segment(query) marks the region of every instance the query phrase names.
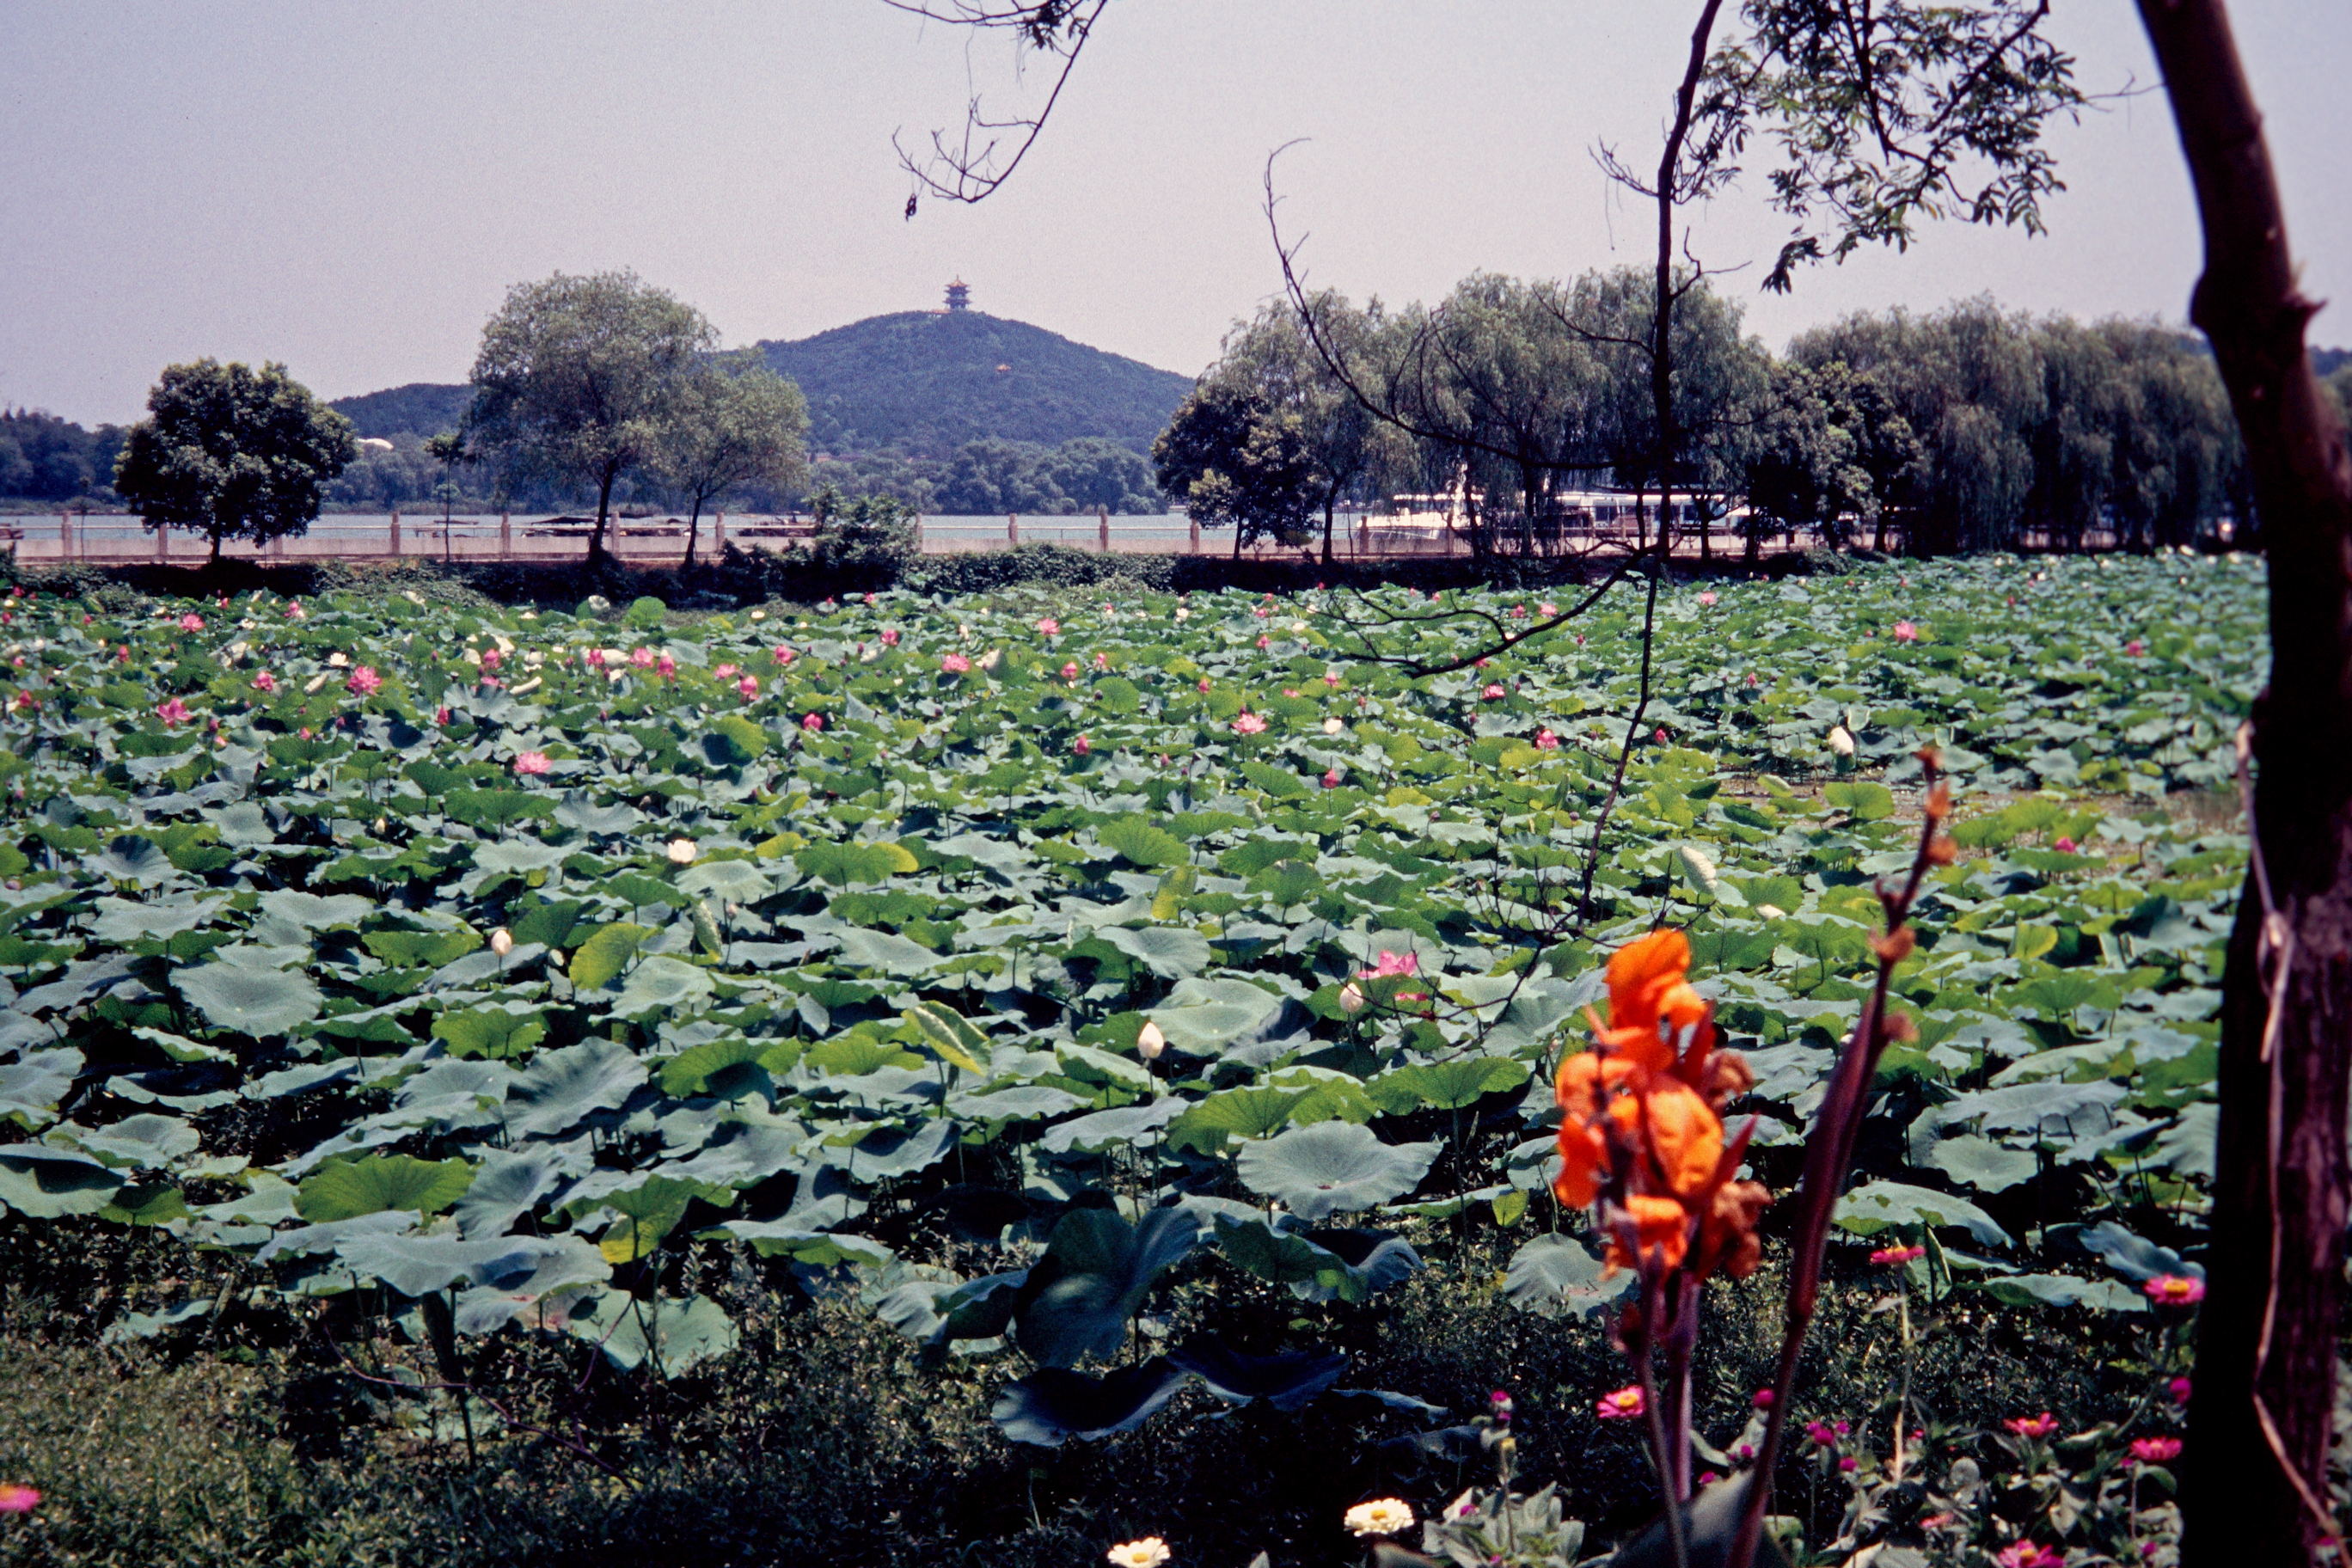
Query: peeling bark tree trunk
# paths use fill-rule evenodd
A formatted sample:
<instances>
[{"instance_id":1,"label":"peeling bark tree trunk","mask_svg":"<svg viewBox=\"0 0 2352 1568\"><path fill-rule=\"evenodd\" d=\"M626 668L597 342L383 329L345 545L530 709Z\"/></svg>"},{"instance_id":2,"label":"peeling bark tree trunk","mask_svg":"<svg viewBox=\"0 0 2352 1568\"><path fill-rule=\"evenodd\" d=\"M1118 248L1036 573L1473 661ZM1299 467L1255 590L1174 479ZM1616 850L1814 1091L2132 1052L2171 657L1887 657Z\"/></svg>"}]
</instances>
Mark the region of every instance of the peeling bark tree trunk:
<instances>
[{"instance_id":1,"label":"peeling bark tree trunk","mask_svg":"<svg viewBox=\"0 0 2352 1568\"><path fill-rule=\"evenodd\" d=\"M2324 1512L2347 1214L2346 1088L2352 1063L2352 457L2310 369L2303 336L2315 306L2298 292L2267 149L2221 0L2140 0L2197 191L2207 251L2191 317L2210 339L2243 436L2268 557L2273 671L2253 714L2255 867L2242 893L2225 971L2215 1207L2183 1482L2187 1564L2308 1564L2332 1524Z\"/></svg>"}]
</instances>

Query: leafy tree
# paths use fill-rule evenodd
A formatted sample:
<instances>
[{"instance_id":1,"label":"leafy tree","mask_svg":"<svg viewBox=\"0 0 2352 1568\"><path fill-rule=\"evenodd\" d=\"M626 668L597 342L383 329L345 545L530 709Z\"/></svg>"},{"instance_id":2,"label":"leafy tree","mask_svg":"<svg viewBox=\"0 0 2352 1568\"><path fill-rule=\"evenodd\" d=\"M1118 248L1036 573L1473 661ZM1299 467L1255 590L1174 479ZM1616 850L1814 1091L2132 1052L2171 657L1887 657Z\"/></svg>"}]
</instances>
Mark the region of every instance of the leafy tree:
<instances>
[{"instance_id":1,"label":"leafy tree","mask_svg":"<svg viewBox=\"0 0 2352 1568\"><path fill-rule=\"evenodd\" d=\"M218 563L224 540L241 537L257 543L304 533L318 513L323 489L354 458L358 447L348 421L319 402L278 363L253 367L207 359L167 368L147 401L151 417L131 426L114 467L114 488L152 529L168 526L202 533L211 540L211 561Z\"/></svg>"},{"instance_id":2,"label":"leafy tree","mask_svg":"<svg viewBox=\"0 0 2352 1568\"><path fill-rule=\"evenodd\" d=\"M806 404L797 388L768 368L755 350L708 359L680 380L668 412L667 431L652 464L656 474L690 501L690 516L685 565L694 565L700 510L709 502L741 486L758 481L777 488L796 483L806 471L805 437L808 422Z\"/></svg>"},{"instance_id":3,"label":"leafy tree","mask_svg":"<svg viewBox=\"0 0 2352 1568\"><path fill-rule=\"evenodd\" d=\"M1286 542L1304 537L1318 493L1314 452L1300 413L1279 410L1258 392L1230 382L1205 379L1181 405L1153 447L1154 476L1161 490L1182 499L1186 514L1206 526L1234 526L1235 556L1256 537L1271 536Z\"/></svg>"},{"instance_id":4,"label":"leafy tree","mask_svg":"<svg viewBox=\"0 0 2352 1568\"><path fill-rule=\"evenodd\" d=\"M676 410L701 357L716 347L716 331L698 310L625 270L576 278L560 273L544 281L516 286L486 326L470 379L476 391L468 423L478 443L521 473L542 472L594 488L598 503L589 558L602 561L614 485L623 475L658 461L672 433Z\"/></svg>"},{"instance_id":5,"label":"leafy tree","mask_svg":"<svg viewBox=\"0 0 2352 1568\"><path fill-rule=\"evenodd\" d=\"M814 562L824 568L882 567L894 571L913 560L919 551L915 531L916 510L889 497L876 494L847 500L829 487L814 497L813 509L817 527L810 546Z\"/></svg>"},{"instance_id":6,"label":"leafy tree","mask_svg":"<svg viewBox=\"0 0 2352 1568\"><path fill-rule=\"evenodd\" d=\"M1298 314L1285 302L1266 306L1255 320L1238 324L1224 337L1221 357L1207 377L1252 394L1278 416L1295 416L1310 463L1302 500L1309 511L1320 510L1323 519L1323 559L1332 560L1335 507L1367 478L1376 459L1378 423L1323 362L1301 327ZM1364 363L1383 325L1377 303L1370 312L1357 311L1337 294L1324 293L1311 302L1335 351L1351 362Z\"/></svg>"},{"instance_id":7,"label":"leafy tree","mask_svg":"<svg viewBox=\"0 0 2352 1568\"><path fill-rule=\"evenodd\" d=\"M455 477L457 467L477 461L477 455L469 449L461 432L445 431L429 437L423 446L425 455L444 468L444 477L440 488L445 503L445 523L449 521L458 491Z\"/></svg>"}]
</instances>

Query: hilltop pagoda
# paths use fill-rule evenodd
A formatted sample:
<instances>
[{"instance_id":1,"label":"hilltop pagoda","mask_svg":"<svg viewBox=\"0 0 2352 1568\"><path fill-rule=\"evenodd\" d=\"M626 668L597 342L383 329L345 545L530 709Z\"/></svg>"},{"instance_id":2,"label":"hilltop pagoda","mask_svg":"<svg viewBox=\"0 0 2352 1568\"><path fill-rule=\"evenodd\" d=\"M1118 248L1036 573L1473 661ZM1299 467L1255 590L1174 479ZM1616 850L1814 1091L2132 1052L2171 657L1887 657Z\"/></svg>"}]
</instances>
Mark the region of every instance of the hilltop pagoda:
<instances>
[{"instance_id":1,"label":"hilltop pagoda","mask_svg":"<svg viewBox=\"0 0 2352 1568\"><path fill-rule=\"evenodd\" d=\"M969 287L958 277L947 286L945 293L946 308L951 311L961 311L969 309Z\"/></svg>"}]
</instances>

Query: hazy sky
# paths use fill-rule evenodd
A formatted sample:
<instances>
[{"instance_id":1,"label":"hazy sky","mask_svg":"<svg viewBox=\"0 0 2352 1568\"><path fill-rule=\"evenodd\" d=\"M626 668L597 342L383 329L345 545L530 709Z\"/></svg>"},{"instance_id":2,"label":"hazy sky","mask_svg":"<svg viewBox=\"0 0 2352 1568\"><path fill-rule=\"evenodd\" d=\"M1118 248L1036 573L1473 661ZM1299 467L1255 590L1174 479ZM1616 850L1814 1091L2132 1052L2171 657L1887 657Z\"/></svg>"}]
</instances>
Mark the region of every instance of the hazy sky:
<instances>
[{"instance_id":1,"label":"hazy sky","mask_svg":"<svg viewBox=\"0 0 2352 1568\"><path fill-rule=\"evenodd\" d=\"M1278 176L1312 281L1360 299L1433 300L1475 268L1547 278L1642 259L1648 216L1612 198L1589 156L1597 140L1652 163L1694 6L1682 0L1116 0L1038 148L1004 191L976 208L929 203L910 224L889 135L959 124L971 89L1012 102L1011 50L863 0L700 0L696 4L4 0L0 57L0 399L88 422L136 418L162 365L199 356L278 361L326 397L467 374L483 321L516 281L626 266L705 310L730 345L810 333L880 312L935 306L950 276L971 283L975 307L1186 374L1213 359L1222 332L1279 285L1258 188L1266 153L1297 137ZM1910 251L1807 272L1790 300L1756 291L1781 230L1751 184L1716 203L1696 239L1710 267L1752 264L1724 282L1767 342L1853 310L1989 293L2020 310L2182 317L2200 257L2191 199L2163 98L2155 93L2115 103L2053 139L2070 190L2052 204L2048 237L1937 226ZM2240 0L2234 20L2268 123L2308 291L2344 301L2315 323L2315 342L2352 343L2352 223L2339 163L2352 139L2352 5L2343 0ZM2055 28L2093 90L2156 82L2130 0L2058 0Z\"/></svg>"}]
</instances>

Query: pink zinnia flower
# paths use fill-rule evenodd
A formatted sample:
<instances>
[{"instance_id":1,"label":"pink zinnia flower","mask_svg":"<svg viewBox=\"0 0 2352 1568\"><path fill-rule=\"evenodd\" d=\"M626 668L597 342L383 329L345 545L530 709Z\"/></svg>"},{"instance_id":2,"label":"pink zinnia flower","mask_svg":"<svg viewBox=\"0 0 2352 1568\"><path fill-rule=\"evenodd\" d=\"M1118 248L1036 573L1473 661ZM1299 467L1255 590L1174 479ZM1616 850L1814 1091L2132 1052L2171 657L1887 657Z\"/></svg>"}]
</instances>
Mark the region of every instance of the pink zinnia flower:
<instances>
[{"instance_id":1,"label":"pink zinnia flower","mask_svg":"<svg viewBox=\"0 0 2352 1568\"><path fill-rule=\"evenodd\" d=\"M353 668L346 683L346 689L362 697L373 695L383 685L382 678L373 667L358 666Z\"/></svg>"},{"instance_id":2,"label":"pink zinnia flower","mask_svg":"<svg viewBox=\"0 0 2352 1568\"><path fill-rule=\"evenodd\" d=\"M1837 1434L1825 1423L1817 1420L1808 1424L1807 1434L1810 1439L1817 1445L1824 1447L1834 1446Z\"/></svg>"},{"instance_id":3,"label":"pink zinnia flower","mask_svg":"<svg viewBox=\"0 0 2352 1568\"><path fill-rule=\"evenodd\" d=\"M1244 710L1234 722L1232 727L1235 732L1245 735L1262 733L1267 727L1266 722L1261 716Z\"/></svg>"},{"instance_id":4,"label":"pink zinnia flower","mask_svg":"<svg viewBox=\"0 0 2352 1568\"><path fill-rule=\"evenodd\" d=\"M190 721L193 716L180 698L173 697L160 704L156 710L158 716L168 728Z\"/></svg>"},{"instance_id":5,"label":"pink zinnia flower","mask_svg":"<svg viewBox=\"0 0 2352 1568\"><path fill-rule=\"evenodd\" d=\"M273 675L269 672L265 670L257 675L252 684L255 689L267 693L275 691L278 684Z\"/></svg>"},{"instance_id":6,"label":"pink zinnia flower","mask_svg":"<svg viewBox=\"0 0 2352 1568\"><path fill-rule=\"evenodd\" d=\"M724 681L739 674L740 669L737 665L730 663L722 663L714 668L713 674L715 679Z\"/></svg>"},{"instance_id":7,"label":"pink zinnia flower","mask_svg":"<svg viewBox=\"0 0 2352 1568\"><path fill-rule=\"evenodd\" d=\"M814 732L822 731L824 724L823 716L814 711L804 716L801 725L804 731Z\"/></svg>"},{"instance_id":8,"label":"pink zinnia flower","mask_svg":"<svg viewBox=\"0 0 2352 1568\"><path fill-rule=\"evenodd\" d=\"M1074 742L1072 749L1075 754L1083 757L1090 754L1091 745L1088 737L1082 733Z\"/></svg>"},{"instance_id":9,"label":"pink zinnia flower","mask_svg":"<svg viewBox=\"0 0 2352 1568\"><path fill-rule=\"evenodd\" d=\"M1627 1418L1641 1415L1645 1410L1644 1395L1639 1385L1629 1385L1601 1396L1597 1405L1597 1415L1602 1419Z\"/></svg>"},{"instance_id":10,"label":"pink zinnia flower","mask_svg":"<svg viewBox=\"0 0 2352 1568\"><path fill-rule=\"evenodd\" d=\"M1912 642L1917 640L1918 633L1916 625L1906 620L1896 622L1892 629L1892 636L1897 642Z\"/></svg>"},{"instance_id":11,"label":"pink zinnia flower","mask_svg":"<svg viewBox=\"0 0 2352 1568\"><path fill-rule=\"evenodd\" d=\"M178 623L180 629L189 632L197 632L205 629L205 623L199 615L192 612L183 615Z\"/></svg>"},{"instance_id":12,"label":"pink zinnia flower","mask_svg":"<svg viewBox=\"0 0 2352 1568\"><path fill-rule=\"evenodd\" d=\"M2051 1413L2045 1411L2037 1416L2007 1418L2002 1424L2017 1436L2032 1439L2046 1438L2058 1431L2058 1424Z\"/></svg>"},{"instance_id":13,"label":"pink zinnia flower","mask_svg":"<svg viewBox=\"0 0 2352 1568\"><path fill-rule=\"evenodd\" d=\"M551 764L548 755L542 752L529 751L517 753L512 764L513 770L518 775L530 775L543 774L549 772Z\"/></svg>"},{"instance_id":14,"label":"pink zinnia flower","mask_svg":"<svg viewBox=\"0 0 2352 1568\"><path fill-rule=\"evenodd\" d=\"M1771 1388L1762 1388L1756 1390L1750 1401L1756 1409L1769 1410L1776 1402L1776 1394Z\"/></svg>"},{"instance_id":15,"label":"pink zinnia flower","mask_svg":"<svg viewBox=\"0 0 2352 1568\"><path fill-rule=\"evenodd\" d=\"M760 689L757 677L746 674L736 684L736 689L741 696L747 700L756 699Z\"/></svg>"},{"instance_id":16,"label":"pink zinnia flower","mask_svg":"<svg viewBox=\"0 0 2352 1568\"><path fill-rule=\"evenodd\" d=\"M1337 767L1333 765L1322 777L1322 787L1328 790L1339 787L1341 782L1341 776Z\"/></svg>"},{"instance_id":17,"label":"pink zinnia flower","mask_svg":"<svg viewBox=\"0 0 2352 1568\"><path fill-rule=\"evenodd\" d=\"M1058 635L1060 628L1056 620L1051 616L1039 619L1036 623L1036 629L1043 635L1051 637Z\"/></svg>"},{"instance_id":18,"label":"pink zinnia flower","mask_svg":"<svg viewBox=\"0 0 2352 1568\"><path fill-rule=\"evenodd\" d=\"M794 650L785 646L780 646L773 650L773 661L780 666L788 666L797 657Z\"/></svg>"},{"instance_id":19,"label":"pink zinnia flower","mask_svg":"<svg viewBox=\"0 0 2352 1568\"><path fill-rule=\"evenodd\" d=\"M2158 1306L2189 1306L2201 1301L2206 1292L2205 1281L2199 1278L2161 1273L2144 1283L2143 1291Z\"/></svg>"},{"instance_id":20,"label":"pink zinnia flower","mask_svg":"<svg viewBox=\"0 0 2352 1568\"><path fill-rule=\"evenodd\" d=\"M2021 1541L2003 1550L1996 1559L2000 1568L2065 1568L2063 1557L2033 1542Z\"/></svg>"},{"instance_id":21,"label":"pink zinnia flower","mask_svg":"<svg viewBox=\"0 0 2352 1568\"><path fill-rule=\"evenodd\" d=\"M0 1513L27 1513L36 1508L42 1500L42 1492L26 1484L0 1484Z\"/></svg>"},{"instance_id":22,"label":"pink zinnia flower","mask_svg":"<svg viewBox=\"0 0 2352 1568\"><path fill-rule=\"evenodd\" d=\"M2191 1380L2185 1376L2172 1378L2168 1384L2168 1391L2174 1403L2184 1405L2189 1403L2193 1390Z\"/></svg>"},{"instance_id":23,"label":"pink zinnia flower","mask_svg":"<svg viewBox=\"0 0 2352 1568\"><path fill-rule=\"evenodd\" d=\"M1539 728L1532 742L1538 750L1557 750L1560 743L1559 736L1548 728Z\"/></svg>"},{"instance_id":24,"label":"pink zinnia flower","mask_svg":"<svg viewBox=\"0 0 2352 1568\"><path fill-rule=\"evenodd\" d=\"M1885 1248L1874 1251L1870 1255L1870 1260L1874 1266L1900 1266L1925 1256L1925 1246L1908 1246Z\"/></svg>"},{"instance_id":25,"label":"pink zinnia flower","mask_svg":"<svg viewBox=\"0 0 2352 1568\"><path fill-rule=\"evenodd\" d=\"M950 653L941 658L940 668L944 673L960 674L967 672L972 668L971 661L969 658L960 653Z\"/></svg>"},{"instance_id":26,"label":"pink zinnia flower","mask_svg":"<svg viewBox=\"0 0 2352 1568\"><path fill-rule=\"evenodd\" d=\"M1703 606L1711 606L1718 603L1718 596L1714 591L1705 591L1697 595L1697 603Z\"/></svg>"},{"instance_id":27,"label":"pink zinnia flower","mask_svg":"<svg viewBox=\"0 0 2352 1568\"><path fill-rule=\"evenodd\" d=\"M1482 689L1481 696L1482 700L1491 701L1503 700L1507 694L1504 687L1497 683L1490 683Z\"/></svg>"},{"instance_id":28,"label":"pink zinnia flower","mask_svg":"<svg viewBox=\"0 0 2352 1568\"><path fill-rule=\"evenodd\" d=\"M886 628L880 635L880 639L885 647L896 647L900 639L900 632L895 628Z\"/></svg>"},{"instance_id":29,"label":"pink zinnia flower","mask_svg":"<svg viewBox=\"0 0 2352 1568\"><path fill-rule=\"evenodd\" d=\"M2159 1436L2134 1440L2130 1446L2133 1458L2140 1463L2162 1464L2169 1462L2179 1456L2183 1446L2179 1438L2167 1436Z\"/></svg>"}]
</instances>

